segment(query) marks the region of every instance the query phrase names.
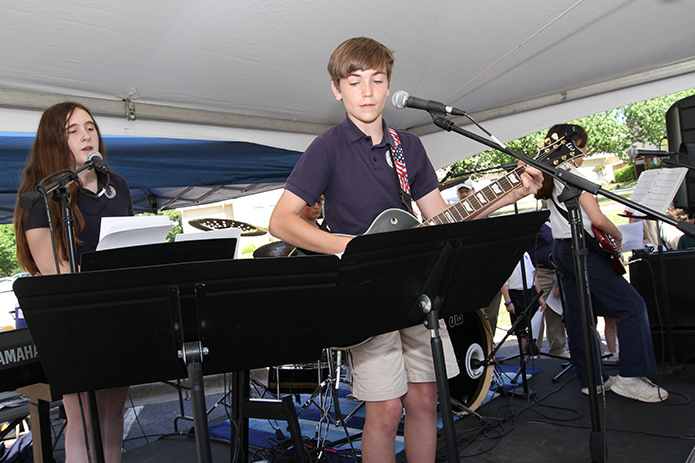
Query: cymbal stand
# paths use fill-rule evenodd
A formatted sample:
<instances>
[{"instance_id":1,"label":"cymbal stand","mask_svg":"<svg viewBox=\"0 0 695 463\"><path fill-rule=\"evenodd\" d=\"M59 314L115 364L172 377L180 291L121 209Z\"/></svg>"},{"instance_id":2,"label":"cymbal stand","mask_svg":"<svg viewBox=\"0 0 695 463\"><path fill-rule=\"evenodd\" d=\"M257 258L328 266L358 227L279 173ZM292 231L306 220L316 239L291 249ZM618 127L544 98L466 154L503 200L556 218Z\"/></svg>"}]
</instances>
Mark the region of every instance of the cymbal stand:
<instances>
[{"instance_id":1,"label":"cymbal stand","mask_svg":"<svg viewBox=\"0 0 695 463\"><path fill-rule=\"evenodd\" d=\"M347 423L364 405L363 401L344 418L340 409L338 392L341 380L341 370L343 349L337 348L327 348L326 353L329 372L327 378L321 381L310 397L305 401L298 413L299 418L313 404L318 408L321 414L316 427L317 448L321 448L318 459L321 459L324 449L347 442L350 446L354 460L357 461L357 453L353 445L353 439L361 437L361 435L351 436L347 427ZM328 431L331 425L343 428L346 436L344 440L332 442L327 441ZM331 408L334 408L334 417L330 415ZM321 370L319 361L319 381L321 378ZM333 351L335 351L335 365L333 361Z\"/></svg>"},{"instance_id":2,"label":"cymbal stand","mask_svg":"<svg viewBox=\"0 0 695 463\"><path fill-rule=\"evenodd\" d=\"M529 314L533 307L537 307L539 298L542 294L542 290L534 296L529 304L516 319L505 335L495 347L488 357L485 362L489 364L494 363L495 353L501 348L508 337L517 332L519 327L522 323L528 325L530 319ZM512 383L515 383L520 374L522 378L523 396L526 397L534 396L535 392L529 389L527 379L526 370L526 366L529 356L524 356L524 349L522 343L522 337L517 334L519 348L520 368L514 378L512 379ZM517 356L513 356L499 361L500 364ZM515 393L518 397L521 394ZM529 342L533 342L530 338Z\"/></svg>"}]
</instances>

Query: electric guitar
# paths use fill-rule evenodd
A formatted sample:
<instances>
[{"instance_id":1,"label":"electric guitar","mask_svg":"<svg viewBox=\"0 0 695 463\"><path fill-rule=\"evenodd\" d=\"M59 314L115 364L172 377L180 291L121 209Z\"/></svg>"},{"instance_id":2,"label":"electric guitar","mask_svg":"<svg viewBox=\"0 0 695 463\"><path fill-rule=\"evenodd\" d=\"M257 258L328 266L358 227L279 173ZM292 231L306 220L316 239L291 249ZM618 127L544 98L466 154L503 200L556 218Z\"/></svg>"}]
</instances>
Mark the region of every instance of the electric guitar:
<instances>
[{"instance_id":1,"label":"electric guitar","mask_svg":"<svg viewBox=\"0 0 695 463\"><path fill-rule=\"evenodd\" d=\"M603 256L606 257L611 264L618 275L624 275L626 272L622 257L618 252L617 248L612 238L604 232L596 227L592 223L592 230L597 240Z\"/></svg>"},{"instance_id":2,"label":"electric guitar","mask_svg":"<svg viewBox=\"0 0 695 463\"><path fill-rule=\"evenodd\" d=\"M503 177L460 201L450 206L440 213L421 223L417 218L408 212L401 209L389 209L379 214L364 234L376 233L428 226L460 222L466 220L487 208L498 199L523 185L520 176L526 170L526 165L521 165ZM583 155L576 147L573 139L564 137L557 139L546 139L545 146L541 147L535 158L537 161L559 167L563 164Z\"/></svg>"}]
</instances>

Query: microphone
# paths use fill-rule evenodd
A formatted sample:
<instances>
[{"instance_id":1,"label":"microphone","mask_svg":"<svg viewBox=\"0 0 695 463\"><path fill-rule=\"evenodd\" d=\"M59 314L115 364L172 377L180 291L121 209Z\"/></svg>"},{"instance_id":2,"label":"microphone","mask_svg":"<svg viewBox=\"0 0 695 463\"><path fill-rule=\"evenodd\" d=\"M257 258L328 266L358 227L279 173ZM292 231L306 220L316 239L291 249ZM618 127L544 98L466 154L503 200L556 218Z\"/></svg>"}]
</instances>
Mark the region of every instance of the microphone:
<instances>
[{"instance_id":1,"label":"microphone","mask_svg":"<svg viewBox=\"0 0 695 463\"><path fill-rule=\"evenodd\" d=\"M465 112L459 109L449 106L444 105L443 103L430 100L426 100L411 96L405 91L401 90L394 93L392 97L392 102L396 108L400 109L407 108L420 109L433 112L444 113L459 116L466 116Z\"/></svg>"},{"instance_id":2,"label":"microphone","mask_svg":"<svg viewBox=\"0 0 695 463\"><path fill-rule=\"evenodd\" d=\"M99 172L103 174L109 174L110 170L108 166L104 161L103 156L97 151L91 151L87 156L87 163L90 163L94 170Z\"/></svg>"},{"instance_id":3,"label":"microphone","mask_svg":"<svg viewBox=\"0 0 695 463\"><path fill-rule=\"evenodd\" d=\"M648 150L633 148L629 148L626 153L632 159L643 156L647 156L666 157L675 154L680 154L678 153L669 152L658 150Z\"/></svg>"}]
</instances>

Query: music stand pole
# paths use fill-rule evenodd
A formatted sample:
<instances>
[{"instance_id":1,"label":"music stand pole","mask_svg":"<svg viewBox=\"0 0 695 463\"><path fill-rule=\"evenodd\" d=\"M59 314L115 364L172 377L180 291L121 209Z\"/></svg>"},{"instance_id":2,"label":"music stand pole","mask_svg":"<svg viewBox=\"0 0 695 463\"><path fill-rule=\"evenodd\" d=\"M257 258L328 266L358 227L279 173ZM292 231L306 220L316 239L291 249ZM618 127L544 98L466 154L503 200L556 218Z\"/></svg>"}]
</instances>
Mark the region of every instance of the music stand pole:
<instances>
[{"instance_id":1,"label":"music stand pole","mask_svg":"<svg viewBox=\"0 0 695 463\"><path fill-rule=\"evenodd\" d=\"M58 188L54 193L58 194L62 206L64 231L66 242L68 257L71 273L78 273L75 233L74 230L74 216L71 204L71 196L69 188L70 183ZM95 463L105 463L105 459L99 421L97 400L95 391L85 391L87 415L89 431L89 451L94 459ZM78 393L78 400L81 405L81 399Z\"/></svg>"},{"instance_id":2,"label":"music stand pole","mask_svg":"<svg viewBox=\"0 0 695 463\"><path fill-rule=\"evenodd\" d=\"M677 366L675 347L674 339L668 290L668 283L665 271L665 261L662 243L661 233L662 229L659 221L658 230L659 228L658 259L658 265L661 276L661 295L664 308L665 317L667 346L669 354L669 365L672 370L676 368Z\"/></svg>"},{"instance_id":3,"label":"music stand pole","mask_svg":"<svg viewBox=\"0 0 695 463\"><path fill-rule=\"evenodd\" d=\"M459 457L457 440L454 426L453 413L451 403L451 399L442 342L439 332L439 309L441 306L441 301L438 296L433 303L426 294L422 294L418 301L418 305L426 317L423 325L430 330L431 336L431 345L434 364L438 395L440 407L440 411L442 418L443 428L449 463L457 463L460 461Z\"/></svg>"},{"instance_id":4,"label":"music stand pole","mask_svg":"<svg viewBox=\"0 0 695 463\"><path fill-rule=\"evenodd\" d=\"M443 429L449 463L457 463L460 462L452 409L451 397L442 342L439 331L439 311L442 306L442 300L439 294L445 294L447 290L453 268L450 264L450 260L455 260L460 252L459 246L454 252L450 243L442 243L430 263L425 273L426 276L420 287L420 293L407 315L412 320L418 319L425 315L423 325L430 330L432 352L440 411L442 417Z\"/></svg>"}]
</instances>

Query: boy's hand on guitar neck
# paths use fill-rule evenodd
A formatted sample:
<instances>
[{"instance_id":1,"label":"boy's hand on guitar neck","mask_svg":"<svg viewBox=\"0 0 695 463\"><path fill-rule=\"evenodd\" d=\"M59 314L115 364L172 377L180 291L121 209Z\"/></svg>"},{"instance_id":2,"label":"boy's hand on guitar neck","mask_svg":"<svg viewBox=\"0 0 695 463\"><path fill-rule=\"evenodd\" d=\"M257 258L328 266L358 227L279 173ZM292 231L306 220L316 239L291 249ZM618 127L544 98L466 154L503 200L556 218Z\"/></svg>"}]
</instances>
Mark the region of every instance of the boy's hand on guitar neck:
<instances>
[{"instance_id":1,"label":"boy's hand on guitar neck","mask_svg":"<svg viewBox=\"0 0 695 463\"><path fill-rule=\"evenodd\" d=\"M539 190L543 183L543 176L542 172L535 168L527 165L524 171L520 176L523 184L524 185L512 191L510 195L512 200L515 202L529 195L534 194ZM523 161L519 161L518 164L520 166L524 165Z\"/></svg>"}]
</instances>

